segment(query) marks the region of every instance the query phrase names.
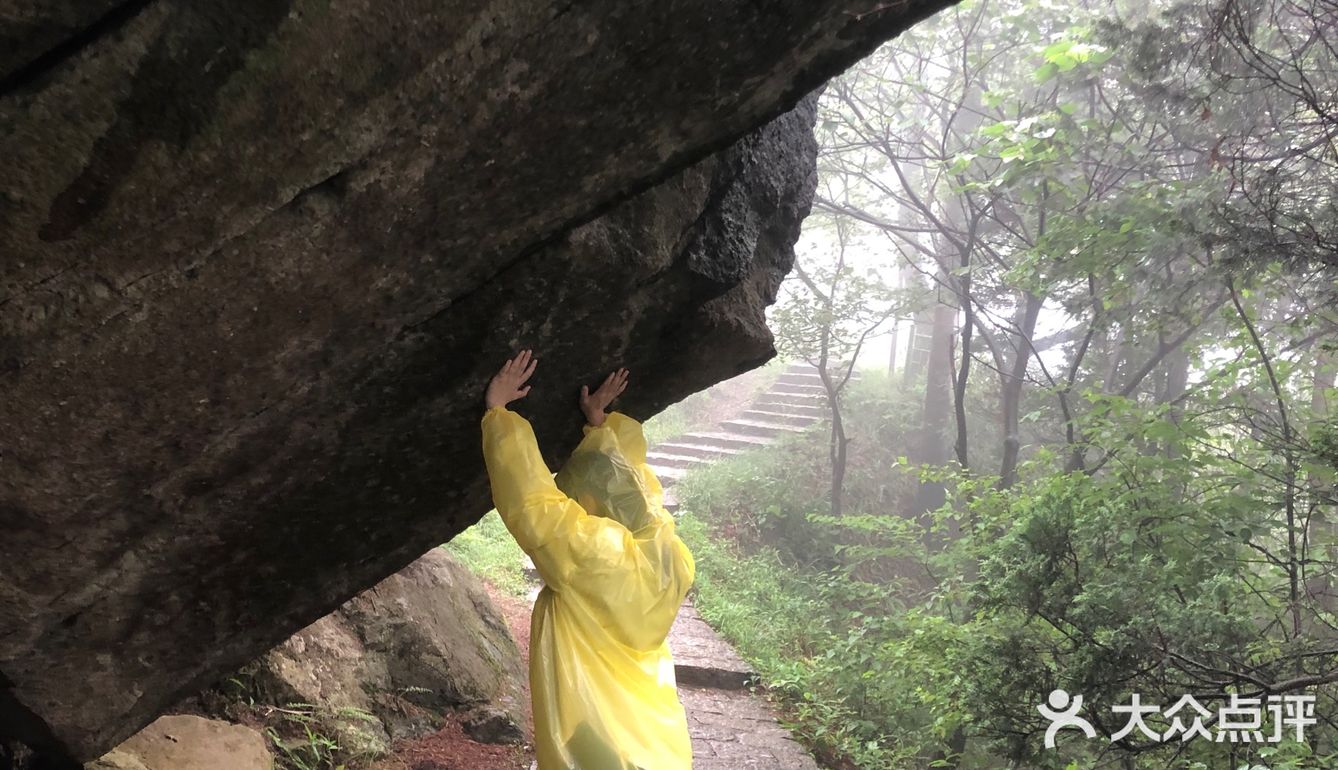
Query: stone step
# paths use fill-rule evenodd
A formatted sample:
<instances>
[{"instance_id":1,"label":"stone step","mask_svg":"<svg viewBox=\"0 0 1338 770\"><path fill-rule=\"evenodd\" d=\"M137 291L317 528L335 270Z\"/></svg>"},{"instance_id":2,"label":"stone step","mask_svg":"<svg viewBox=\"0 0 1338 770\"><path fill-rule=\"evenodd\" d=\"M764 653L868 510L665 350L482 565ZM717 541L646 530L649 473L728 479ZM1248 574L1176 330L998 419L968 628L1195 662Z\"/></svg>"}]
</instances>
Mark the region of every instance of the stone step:
<instances>
[{"instance_id":1,"label":"stone step","mask_svg":"<svg viewBox=\"0 0 1338 770\"><path fill-rule=\"evenodd\" d=\"M756 398L755 403L791 404L802 406L817 406L826 409L827 403L826 394L808 394L765 392Z\"/></svg>"},{"instance_id":2,"label":"stone step","mask_svg":"<svg viewBox=\"0 0 1338 770\"><path fill-rule=\"evenodd\" d=\"M791 364L787 369L782 372L781 377L791 375L810 376L815 379L819 379L818 368L803 362L802 364ZM828 368L832 373L838 377L844 376L845 372L845 367L840 365L834 365ZM861 374L857 369L851 373L851 380L859 379Z\"/></svg>"},{"instance_id":3,"label":"stone step","mask_svg":"<svg viewBox=\"0 0 1338 770\"><path fill-rule=\"evenodd\" d=\"M739 418L722 422L720 426L730 432L739 433L755 436L776 437L804 432L805 428L793 425L766 421L761 421Z\"/></svg>"},{"instance_id":4,"label":"stone step","mask_svg":"<svg viewBox=\"0 0 1338 770\"><path fill-rule=\"evenodd\" d=\"M672 490L665 490L662 499L662 504L666 511L672 514L676 515L680 506L678 499Z\"/></svg>"},{"instance_id":5,"label":"stone step","mask_svg":"<svg viewBox=\"0 0 1338 770\"><path fill-rule=\"evenodd\" d=\"M821 377L815 369L810 372L788 372L781 375L777 378L776 383L783 384L822 385ZM845 374L844 370L832 372L833 383L838 385ZM859 372L851 373L850 382L857 381L860 377Z\"/></svg>"},{"instance_id":6,"label":"stone step","mask_svg":"<svg viewBox=\"0 0 1338 770\"><path fill-rule=\"evenodd\" d=\"M816 370L809 373L788 372L779 376L776 381L777 384L790 384L822 386L822 382L820 377Z\"/></svg>"},{"instance_id":7,"label":"stone step","mask_svg":"<svg viewBox=\"0 0 1338 770\"><path fill-rule=\"evenodd\" d=\"M813 403L814 399L801 404L775 400L779 397L771 396L764 396L755 401L751 408L767 411L779 412L784 414L809 416L822 419L830 416L830 411L825 403Z\"/></svg>"},{"instance_id":8,"label":"stone step","mask_svg":"<svg viewBox=\"0 0 1338 770\"><path fill-rule=\"evenodd\" d=\"M757 675L727 642L723 639L701 618L689 600L681 607L669 634L668 641L675 665L675 676L678 684L733 690L744 689L757 682Z\"/></svg>"},{"instance_id":9,"label":"stone step","mask_svg":"<svg viewBox=\"0 0 1338 770\"><path fill-rule=\"evenodd\" d=\"M690 441L686 437L658 445L655 451L674 455L695 457L710 460L742 453L742 449L705 442Z\"/></svg>"},{"instance_id":10,"label":"stone step","mask_svg":"<svg viewBox=\"0 0 1338 770\"><path fill-rule=\"evenodd\" d=\"M826 390L820 385L807 385L799 384L777 383L768 392L771 394L784 394L826 397Z\"/></svg>"},{"instance_id":11,"label":"stone step","mask_svg":"<svg viewBox=\"0 0 1338 770\"><path fill-rule=\"evenodd\" d=\"M688 469L671 467L660 466L653 464L649 464L650 468L660 482L662 488L668 488L675 485L679 481L686 475Z\"/></svg>"},{"instance_id":12,"label":"stone step","mask_svg":"<svg viewBox=\"0 0 1338 770\"><path fill-rule=\"evenodd\" d=\"M740 419L748 420L757 422L804 427L812 424L820 419L818 416L769 410L757 408L753 408L745 411L740 415Z\"/></svg>"},{"instance_id":13,"label":"stone step","mask_svg":"<svg viewBox=\"0 0 1338 770\"><path fill-rule=\"evenodd\" d=\"M716 432L696 432L684 435L680 440L691 440L694 444L714 446L740 451L744 451L761 448L769 445L774 442L765 436L718 431Z\"/></svg>"},{"instance_id":14,"label":"stone step","mask_svg":"<svg viewBox=\"0 0 1338 770\"><path fill-rule=\"evenodd\" d=\"M654 451L647 452L647 463L653 467L682 468L689 468L708 463L710 458L686 454L677 454L662 447Z\"/></svg>"}]
</instances>

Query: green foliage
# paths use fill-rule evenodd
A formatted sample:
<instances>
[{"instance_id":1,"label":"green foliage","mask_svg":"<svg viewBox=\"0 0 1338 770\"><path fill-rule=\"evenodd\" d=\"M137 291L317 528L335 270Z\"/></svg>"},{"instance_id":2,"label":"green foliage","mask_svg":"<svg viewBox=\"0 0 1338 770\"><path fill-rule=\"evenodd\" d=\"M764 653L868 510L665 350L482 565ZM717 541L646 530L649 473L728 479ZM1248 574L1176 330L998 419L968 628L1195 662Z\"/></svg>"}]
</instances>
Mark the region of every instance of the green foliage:
<instances>
[{"instance_id":1,"label":"green foliage","mask_svg":"<svg viewBox=\"0 0 1338 770\"><path fill-rule=\"evenodd\" d=\"M888 763L914 752L904 743L931 723L924 704L907 697L907 669L928 666L943 669L949 665L922 634L916 638L927 643L922 647L887 648L881 641L886 632L885 592L836 577L819 577L792 569L776 551L763 547L752 553L741 553L714 536L703 521L689 513L680 517L679 531L697 560L696 605L706 619L737 646L784 704L788 725L823 753L854 760L857 767L890 767ZM895 670L882 665L892 660L901 662Z\"/></svg>"},{"instance_id":2,"label":"green foliage","mask_svg":"<svg viewBox=\"0 0 1338 770\"><path fill-rule=\"evenodd\" d=\"M274 728L267 728L266 733L271 739L279 755L279 765L290 770L342 770L346 767L344 763L335 764L334 757L339 748L337 742L327 736L315 732L307 725L305 739L296 741L282 738Z\"/></svg>"},{"instance_id":3,"label":"green foliage","mask_svg":"<svg viewBox=\"0 0 1338 770\"><path fill-rule=\"evenodd\" d=\"M1312 428L1310 440L1318 458L1333 469L1338 470L1338 420L1329 420L1316 423Z\"/></svg>"},{"instance_id":4,"label":"green foliage","mask_svg":"<svg viewBox=\"0 0 1338 770\"><path fill-rule=\"evenodd\" d=\"M813 457L822 446L821 435L805 435L787 440L781 451L752 451L716 462L690 473L678 486L676 492L681 504L695 510L710 510L734 538L750 543L779 542L789 560L805 564L825 560L831 547L805 540L804 518L809 511L822 506L824 475L820 464L794 463L795 458ZM787 476L798 477L797 483L791 483Z\"/></svg>"},{"instance_id":5,"label":"green foliage","mask_svg":"<svg viewBox=\"0 0 1338 770\"><path fill-rule=\"evenodd\" d=\"M767 543L792 563L813 566L835 566L838 552L851 544L837 537L836 529L816 531L809 520L815 513L827 511L826 488L829 476L828 435L818 425L805 433L787 438L765 450L756 450L721 460L688 474L675 491L681 503L692 510L708 511L733 539L748 545ZM896 442L907 434L916 418L918 391L900 389L882 372L865 372L848 387L847 406L851 453L845 496L855 510L886 510L909 491L910 480L908 473L888 473L895 461Z\"/></svg>"},{"instance_id":6,"label":"green foliage","mask_svg":"<svg viewBox=\"0 0 1338 770\"><path fill-rule=\"evenodd\" d=\"M932 749L962 717L962 703L946 692L958 686L955 661L943 651L958 630L941 618L915 610L908 612L889 587L893 580L887 538L903 522L895 516L854 514L838 519L813 512L827 509L821 493L826 439L817 431L785 443L728 459L688 475L677 491L685 511L678 527L697 562L696 603L699 610L754 665L783 705L791 727L823 756L865 767L911 767L917 755ZM886 377L871 372L852 388L850 404L855 446L862 448L861 461L852 465L851 499L862 505L890 506L895 498L906 493L909 473L879 449L903 432L914 411L915 393L895 389ZM941 683L941 690L923 686L931 680Z\"/></svg>"},{"instance_id":7,"label":"green foliage","mask_svg":"<svg viewBox=\"0 0 1338 770\"><path fill-rule=\"evenodd\" d=\"M368 712L352 707L335 708L305 703L290 703L278 708L266 709L270 724L264 729L275 749L279 766L285 770L344 770L349 767L358 767L382 755L384 747L366 733L365 726L378 723L376 718Z\"/></svg>"},{"instance_id":8,"label":"green foliage","mask_svg":"<svg viewBox=\"0 0 1338 770\"><path fill-rule=\"evenodd\" d=\"M1017 710L1018 703L1039 703L1054 686L1080 693L1102 711L1138 692L1144 701L1168 705L1186 693L1202 693L1209 682L1244 693L1253 688L1228 673L1247 667L1258 681L1285 681L1294 674L1299 649L1317 650L1299 639L1284 647L1260 637L1260 619L1272 616L1287 577L1250 559L1252 533L1222 525L1238 517L1231 492L1194 490L1194 483L1166 483L1177 469L1163 469L1162 481L1133 484L1128 476L1094 478L1081 473L1042 476L1007 495L981 499L990 517L982 519L979 578L972 585L979 621L992 631L967 669L968 697L977 711L973 720L980 734L999 742L1001 753L1040 762L1042 753L1035 741L1017 739L1043 729L1045 722L1035 712ZM1182 756L1215 768L1250 756L1260 761L1279 752L1295 754L1299 749L1284 742L1263 753L1263 747L1228 747L1203 741L1186 742ZM1318 689L1317 713L1335 705L1333 689ZM1148 722L1163 732L1170 723L1156 715Z\"/></svg>"},{"instance_id":9,"label":"green foliage","mask_svg":"<svg viewBox=\"0 0 1338 770\"><path fill-rule=\"evenodd\" d=\"M1286 463L1279 452L1240 430L1227 411L1187 416L1128 398L1090 393L1089 441L1104 459L1104 473L1061 472L1055 452L1034 451L1015 487L1000 490L995 478L930 467L909 469L896 455L917 399L873 376L852 393L851 416L861 454L881 459L856 463L852 483L858 503L842 518L813 513L826 508L816 492L824 444L817 435L723 461L687 477L679 491L685 511L679 529L698 561L697 607L760 671L794 728L821 755L859 767L918 768L962 726L973 736L960 768L995 768L1004 756L1034 767L1095 766L1099 741L1066 740L1054 751L1040 747L1046 722L1034 709L1055 686L1083 694L1091 710L1127 703L1132 691L1161 706L1205 689L1205 668L1218 672L1248 670L1261 681L1286 681L1299 665L1319 674L1338 664L1321 639L1272 639L1260 630L1288 624L1285 517L1278 507L1288 488L1276 480ZM1160 767L1179 749L1181 766L1227 767L1249 762L1296 769L1324 767L1325 744L1223 744L1199 740L1146 750L1132 759L1136 769ZM949 503L920 522L896 516L897 502L921 476L948 484ZM1316 689L1318 714L1338 706L1332 685ZM1226 691L1250 692L1246 681L1214 673ZM1230 377L1219 376L1224 392L1211 395L1220 404L1228 401ZM925 533L956 533L927 549Z\"/></svg>"},{"instance_id":10,"label":"green foliage","mask_svg":"<svg viewBox=\"0 0 1338 770\"><path fill-rule=\"evenodd\" d=\"M388 749L385 732L376 716L360 708L297 702L288 702L278 706L261 687L256 676L260 664L252 662L216 686L200 694L200 705L205 712L228 720L255 726L270 739L279 770L347 770L364 767L385 755Z\"/></svg>"},{"instance_id":11,"label":"green foliage","mask_svg":"<svg viewBox=\"0 0 1338 770\"><path fill-rule=\"evenodd\" d=\"M523 597L533 588L524 571L525 555L508 531L496 510L487 512L479 522L457 535L444 547L474 572L500 590L514 596Z\"/></svg>"},{"instance_id":12,"label":"green foliage","mask_svg":"<svg viewBox=\"0 0 1338 770\"><path fill-rule=\"evenodd\" d=\"M819 218L808 232L826 234L835 256L804 252L793 290L773 314L781 345L801 358L841 359L882 311L913 313L931 292L972 322L971 358L961 329L933 335L934 350L950 349L954 375L971 370L957 416L963 463L912 468L903 457L947 457L944 401L885 383L841 399L851 438L844 514L822 516L829 442L815 434L690 475L679 497L700 522L702 605L757 660L808 740L861 767L923 767L963 740L966 756L942 760L964 770L999 767L1316 768L1334 765L1338 736L1327 721L1308 730L1309 743L1117 745L1066 739L1056 752L1040 748L1044 721L1035 708L1055 686L1085 695L1089 714L1106 716L1134 692L1165 707L1190 692L1215 707L1231 693L1301 692L1315 696L1320 714L1335 709L1334 575L1338 573L1338 428L1331 413L1337 332L1332 267L1338 235L1337 119L1338 55L1328 41L1338 17L1331 3L1139 3L1055 3L1048 0L967 0L902 35L828 87L821 102ZM853 268L888 255L900 261L911 288L899 297L882 276ZM920 485L946 489L946 504L921 516Z\"/></svg>"}]
</instances>

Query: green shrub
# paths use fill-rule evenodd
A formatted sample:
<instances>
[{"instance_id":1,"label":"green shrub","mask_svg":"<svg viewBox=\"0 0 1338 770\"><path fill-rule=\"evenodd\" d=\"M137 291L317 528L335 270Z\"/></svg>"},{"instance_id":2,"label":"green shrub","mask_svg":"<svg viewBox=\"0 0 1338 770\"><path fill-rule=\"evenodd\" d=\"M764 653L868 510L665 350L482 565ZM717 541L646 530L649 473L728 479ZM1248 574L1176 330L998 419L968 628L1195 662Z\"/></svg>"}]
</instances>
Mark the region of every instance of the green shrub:
<instances>
[{"instance_id":1,"label":"green shrub","mask_svg":"<svg viewBox=\"0 0 1338 770\"><path fill-rule=\"evenodd\" d=\"M697 559L696 603L700 611L758 669L796 733L833 767L928 768L961 727L969 738L957 768L996 770L1008 756L1030 768L1096 767L1102 744L1071 740L1058 752L1039 748L1046 722L1035 709L1055 686L1083 694L1094 710L1128 702L1129 691L1166 706L1185 693L1205 691L1196 668L1175 662L1180 653L1227 673L1245 664L1259 681L1287 681L1301 659L1317 672L1333 651L1318 638L1285 640L1267 632L1291 621L1286 562L1254 555L1286 552L1286 521L1279 506L1287 469L1278 456L1245 443L1239 434L1223 434L1234 454L1205 453L1200 446L1212 437L1188 424L1172 431L1161 416L1127 400L1103 398L1088 423L1090 438L1111 449L1105 474L1062 473L1059 454L1043 446L1032 449L1015 486L999 490L996 478L957 473L950 468L911 469L900 458L915 422L917 394L900 393L883 378L870 376L853 385L845 407L852 440L845 515L827 516L827 437L822 429L694 471L680 484L681 532ZM1177 767L1186 770L1258 764L1292 769L1325 767L1333 730L1322 724L1306 730L1313 742L1244 746L1198 740L1130 755L1129 768ZM910 520L897 511L922 474L946 485L945 507ZM1315 688L1317 714L1333 711L1333 686ZM923 523L956 533L927 548ZM1318 427L1311 436L1320 458L1334 442ZM1164 452L1147 452L1148 436L1162 442ZM905 579L918 570L924 584Z\"/></svg>"},{"instance_id":2,"label":"green shrub","mask_svg":"<svg viewBox=\"0 0 1338 770\"><path fill-rule=\"evenodd\" d=\"M679 532L693 552L697 565L694 601L700 613L756 668L770 690L781 699L787 725L822 756L854 762L860 768L900 767L934 744L934 735L953 726L959 705L940 690L922 687L928 681L952 682L954 663L946 652L956 628L928 614L893 612L887 592L878 586L834 573L815 573L788 565L778 552L764 545L745 553L722 538L699 517L686 512L680 517Z\"/></svg>"},{"instance_id":3,"label":"green shrub","mask_svg":"<svg viewBox=\"0 0 1338 770\"><path fill-rule=\"evenodd\" d=\"M457 535L444 547L475 573L503 592L515 596L525 596L531 589L533 584L524 573L525 555L507 529L496 511L492 509L479 522Z\"/></svg>"},{"instance_id":4,"label":"green shrub","mask_svg":"<svg viewBox=\"0 0 1338 770\"><path fill-rule=\"evenodd\" d=\"M788 563L831 566L833 544L813 540L813 529L806 520L810 512L824 510L826 495L823 478L825 471L813 458L822 455L825 438L816 429L772 447L725 458L689 473L678 485L675 493L684 509L710 513L711 521L732 538L747 545L767 545L779 551Z\"/></svg>"}]
</instances>

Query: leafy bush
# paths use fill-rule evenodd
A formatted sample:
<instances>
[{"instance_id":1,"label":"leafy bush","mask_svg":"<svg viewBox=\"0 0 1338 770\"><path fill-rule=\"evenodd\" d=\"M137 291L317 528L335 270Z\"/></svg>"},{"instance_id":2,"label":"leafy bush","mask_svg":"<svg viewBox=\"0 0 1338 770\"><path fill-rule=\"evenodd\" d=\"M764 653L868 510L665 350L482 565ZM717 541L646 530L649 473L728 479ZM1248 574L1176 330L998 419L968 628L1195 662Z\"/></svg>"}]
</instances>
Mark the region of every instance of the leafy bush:
<instances>
[{"instance_id":1,"label":"leafy bush","mask_svg":"<svg viewBox=\"0 0 1338 770\"><path fill-rule=\"evenodd\" d=\"M532 589L532 582L526 577L524 569L525 555L507 529L496 511L492 509L479 522L457 535L444 547L475 573L500 590L514 596L524 596Z\"/></svg>"},{"instance_id":2,"label":"leafy bush","mask_svg":"<svg viewBox=\"0 0 1338 770\"><path fill-rule=\"evenodd\" d=\"M942 693L959 684L953 659L945 654L958 630L942 619L918 612L893 611L891 599L882 588L835 573L817 574L792 568L775 550L764 546L745 553L721 538L700 518L687 512L680 517L679 530L698 562L694 601L700 613L748 659L782 703L787 725L830 763L848 761L861 768L900 767L934 745L933 735L955 724L959 705ZM947 687L927 688L924 684L941 680Z\"/></svg>"},{"instance_id":3,"label":"leafy bush","mask_svg":"<svg viewBox=\"0 0 1338 770\"><path fill-rule=\"evenodd\" d=\"M1093 767L1109 743L1069 739L1057 751L1040 749L1047 722L1035 709L1055 686L1084 695L1088 716L1128 702L1131 691L1166 708L1182 695L1214 686L1248 694L1253 688L1228 672L1244 670L1261 682L1293 678L1299 661L1321 675L1333 651L1319 640L1279 638L1269 630L1290 626L1298 605L1288 600L1286 519L1275 503L1285 492L1285 458L1230 430L1170 425L1158 410L1103 396L1087 425L1092 445L1106 448L1104 473L1064 473L1055 452L1035 447L1012 488L998 489L997 478L959 474L946 468L919 471L947 486L945 507L913 521L896 515L897 503L918 477L892 454L908 422L905 398L879 385L849 401L850 423L867 443L850 476L853 503L840 518L825 515L825 437L820 430L692 472L680 486L681 532L697 559L696 603L703 616L736 645L783 704L790 725L830 766L923 769L968 735L957 768L999 768L1006 756L1035 768ZM1127 767L1232 768L1251 763L1289 769L1329 767L1332 733L1322 722L1306 731L1311 743L1247 744L1174 740L1129 754ZM1314 689L1316 715L1338 708L1332 684ZM924 526L956 534L928 548ZM1153 715L1147 722L1165 732L1170 722ZM1203 450L1211 441L1230 448L1230 454ZM917 584L916 571L932 579Z\"/></svg>"}]
</instances>

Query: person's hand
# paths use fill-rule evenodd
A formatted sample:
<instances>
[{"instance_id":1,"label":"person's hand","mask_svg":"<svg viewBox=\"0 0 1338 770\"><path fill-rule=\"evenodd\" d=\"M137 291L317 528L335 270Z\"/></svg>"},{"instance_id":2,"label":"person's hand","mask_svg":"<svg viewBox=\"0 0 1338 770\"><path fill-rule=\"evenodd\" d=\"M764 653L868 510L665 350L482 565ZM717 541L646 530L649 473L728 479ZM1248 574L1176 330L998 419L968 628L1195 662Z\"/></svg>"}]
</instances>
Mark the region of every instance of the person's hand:
<instances>
[{"instance_id":1,"label":"person's hand","mask_svg":"<svg viewBox=\"0 0 1338 770\"><path fill-rule=\"evenodd\" d=\"M582 386L580 394L580 406L590 425L597 427L602 425L606 417L605 411L611 402L626 389L628 377L628 370L623 367L609 374L593 395L587 386Z\"/></svg>"},{"instance_id":2,"label":"person's hand","mask_svg":"<svg viewBox=\"0 0 1338 770\"><path fill-rule=\"evenodd\" d=\"M485 393L485 405L487 409L508 404L527 395L531 387L525 384L534 372L538 359L532 359L532 350L526 349L521 351L515 358L508 360L488 384Z\"/></svg>"}]
</instances>

